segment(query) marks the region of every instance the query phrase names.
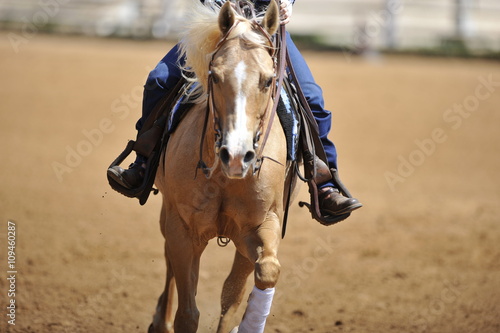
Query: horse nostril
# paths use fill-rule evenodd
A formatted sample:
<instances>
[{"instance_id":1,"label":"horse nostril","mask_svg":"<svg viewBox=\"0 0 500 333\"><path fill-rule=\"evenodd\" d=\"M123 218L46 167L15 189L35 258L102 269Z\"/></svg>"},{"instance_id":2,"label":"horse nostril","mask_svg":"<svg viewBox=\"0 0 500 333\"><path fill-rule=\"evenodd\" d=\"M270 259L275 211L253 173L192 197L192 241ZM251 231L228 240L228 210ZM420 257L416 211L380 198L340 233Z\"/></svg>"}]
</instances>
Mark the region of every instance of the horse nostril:
<instances>
[{"instance_id":1,"label":"horse nostril","mask_svg":"<svg viewBox=\"0 0 500 333\"><path fill-rule=\"evenodd\" d=\"M219 153L219 157L222 163L227 164L228 164L230 159L230 155L227 148L225 147L221 147Z\"/></svg>"},{"instance_id":2,"label":"horse nostril","mask_svg":"<svg viewBox=\"0 0 500 333\"><path fill-rule=\"evenodd\" d=\"M232 164L239 163L247 164L253 161L256 155L254 151L252 150L247 151L247 152L244 156L240 155L234 156L230 153L229 149L225 146L224 146L220 148L219 153L219 158L222 163L226 165Z\"/></svg>"},{"instance_id":3,"label":"horse nostril","mask_svg":"<svg viewBox=\"0 0 500 333\"><path fill-rule=\"evenodd\" d=\"M245 154L244 158L244 162L247 163L252 161L255 157L255 152L253 151L249 151Z\"/></svg>"}]
</instances>

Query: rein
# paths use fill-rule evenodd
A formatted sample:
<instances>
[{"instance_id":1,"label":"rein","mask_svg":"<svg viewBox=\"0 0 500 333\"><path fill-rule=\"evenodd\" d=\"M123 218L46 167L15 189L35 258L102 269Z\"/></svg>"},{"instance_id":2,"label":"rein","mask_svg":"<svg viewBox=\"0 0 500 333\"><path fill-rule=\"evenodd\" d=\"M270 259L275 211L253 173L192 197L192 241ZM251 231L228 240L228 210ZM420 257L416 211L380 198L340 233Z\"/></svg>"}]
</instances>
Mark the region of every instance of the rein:
<instances>
[{"instance_id":1,"label":"rein","mask_svg":"<svg viewBox=\"0 0 500 333\"><path fill-rule=\"evenodd\" d=\"M273 104L270 117L262 143L257 154L257 164L254 169L254 173L260 170L264 158L267 158L281 165L281 163L271 158L272 157L263 156L263 151L268 139L276 114L277 109L282 88L285 68L286 62L286 41L285 26L280 24L279 37L279 44L276 48L278 55L275 59L275 67L278 60L277 70L277 86L276 83L276 75L273 81L273 87L277 87L274 93Z\"/></svg>"},{"instance_id":2,"label":"rein","mask_svg":"<svg viewBox=\"0 0 500 333\"><path fill-rule=\"evenodd\" d=\"M231 34L241 21L237 20L233 25L218 42L209 65L207 107L200 144L199 159L196 170L195 177L196 179L197 170L201 169L204 174L207 178L211 178L213 171L217 168L219 161L218 155L221 146L222 138L218 114L213 99L213 77L211 69L215 56L229 38ZM254 166L253 175L260 170L264 157L280 164L280 162L268 156L263 156L263 151L269 137L272 126L275 118L283 82L286 60L286 37L284 25L281 25L278 33L279 37L279 43L275 48L273 39L254 18L251 22L254 29L259 30L266 38L269 43L270 54L274 62L274 75L272 85L274 88L268 100L264 115L261 119L258 131L254 138L254 147L257 148L260 140L261 130L264 124L264 120L269 109L269 104L272 99L273 103L270 114L268 124L264 133L263 139L256 156L256 161ZM203 147L209 120L209 114L212 114L213 126L215 137L215 145L214 149L216 156L215 160L212 166L209 168L203 159ZM246 8L237 7L240 12Z\"/></svg>"}]
</instances>

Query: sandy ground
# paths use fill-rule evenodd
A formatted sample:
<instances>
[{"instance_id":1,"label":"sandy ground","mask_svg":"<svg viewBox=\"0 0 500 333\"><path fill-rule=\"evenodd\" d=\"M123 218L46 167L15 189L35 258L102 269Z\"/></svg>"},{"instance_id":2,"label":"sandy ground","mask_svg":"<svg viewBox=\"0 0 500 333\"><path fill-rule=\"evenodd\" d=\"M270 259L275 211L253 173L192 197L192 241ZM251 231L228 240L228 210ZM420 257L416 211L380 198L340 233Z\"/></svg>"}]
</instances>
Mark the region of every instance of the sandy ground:
<instances>
[{"instance_id":1,"label":"sandy ground","mask_svg":"<svg viewBox=\"0 0 500 333\"><path fill-rule=\"evenodd\" d=\"M399 332L500 333L500 134L500 63L488 61L405 57L385 57L372 62L340 54L304 53L325 93L328 108L334 112L332 138L338 146L342 179L365 206L343 223L327 228L310 219L309 213L293 204L288 231L279 251L283 270L266 332ZM133 127L140 111L142 85L148 72L171 46L167 43L65 38L34 35L14 49L5 32L0 34L0 137L2 144L0 207L0 331L5 332L146 332L162 287L165 273L158 222L160 197L152 197L145 207L110 190L105 177L106 167L135 133ZM214 332L219 314L218 298L233 255L232 248L220 248L212 241L203 258L198 299L201 314L200 332ZM11 269L7 265L8 220L16 223L15 295L9 295ZM8 324L9 301L15 300L15 326ZM298 199L308 199L305 186Z\"/></svg>"}]
</instances>

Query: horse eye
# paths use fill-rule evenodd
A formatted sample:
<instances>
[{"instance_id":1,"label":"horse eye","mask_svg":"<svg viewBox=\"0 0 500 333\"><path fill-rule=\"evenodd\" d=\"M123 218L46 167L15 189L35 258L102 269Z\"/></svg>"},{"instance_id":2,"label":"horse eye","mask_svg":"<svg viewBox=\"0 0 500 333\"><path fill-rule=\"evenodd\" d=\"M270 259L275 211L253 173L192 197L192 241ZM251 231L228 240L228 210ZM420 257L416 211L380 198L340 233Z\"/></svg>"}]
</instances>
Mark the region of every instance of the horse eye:
<instances>
[{"instance_id":1,"label":"horse eye","mask_svg":"<svg viewBox=\"0 0 500 333\"><path fill-rule=\"evenodd\" d=\"M214 84L218 84L219 82L220 81L218 76L212 73L211 76L212 81Z\"/></svg>"},{"instance_id":2,"label":"horse eye","mask_svg":"<svg viewBox=\"0 0 500 333\"><path fill-rule=\"evenodd\" d=\"M267 88L268 88L272 85L273 79L274 78L269 78L266 82L264 87Z\"/></svg>"}]
</instances>

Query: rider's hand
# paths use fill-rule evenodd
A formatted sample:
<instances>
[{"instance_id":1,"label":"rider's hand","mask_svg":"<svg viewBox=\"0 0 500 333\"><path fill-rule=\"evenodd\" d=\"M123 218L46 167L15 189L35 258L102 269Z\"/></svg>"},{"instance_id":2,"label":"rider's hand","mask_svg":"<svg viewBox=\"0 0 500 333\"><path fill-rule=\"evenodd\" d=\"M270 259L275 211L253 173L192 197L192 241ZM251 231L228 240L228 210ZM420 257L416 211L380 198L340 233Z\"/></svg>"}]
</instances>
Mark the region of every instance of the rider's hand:
<instances>
[{"instance_id":1,"label":"rider's hand","mask_svg":"<svg viewBox=\"0 0 500 333\"><path fill-rule=\"evenodd\" d=\"M293 6L290 0L281 0L280 3L280 20L282 25L288 24L292 15Z\"/></svg>"}]
</instances>

